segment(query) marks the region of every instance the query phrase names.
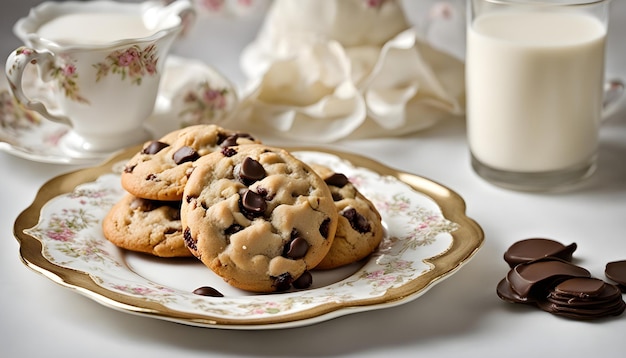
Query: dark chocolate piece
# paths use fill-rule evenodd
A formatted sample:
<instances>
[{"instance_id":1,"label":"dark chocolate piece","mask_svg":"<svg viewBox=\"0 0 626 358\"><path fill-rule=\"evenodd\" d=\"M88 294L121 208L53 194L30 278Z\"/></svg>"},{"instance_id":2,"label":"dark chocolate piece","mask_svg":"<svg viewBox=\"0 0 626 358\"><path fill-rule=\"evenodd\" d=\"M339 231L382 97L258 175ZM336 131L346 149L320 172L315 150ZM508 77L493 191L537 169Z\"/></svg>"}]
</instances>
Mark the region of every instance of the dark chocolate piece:
<instances>
[{"instance_id":1,"label":"dark chocolate piece","mask_svg":"<svg viewBox=\"0 0 626 358\"><path fill-rule=\"evenodd\" d=\"M622 299L620 291L616 286L595 278L583 278L579 277L566 280L560 283L550 290L547 296L547 299L538 301L537 306L543 310L553 314L579 320L589 320L620 315L626 308L626 304Z\"/></svg>"},{"instance_id":2,"label":"dark chocolate piece","mask_svg":"<svg viewBox=\"0 0 626 358\"><path fill-rule=\"evenodd\" d=\"M291 286L292 282L294 281L292 276L288 272L282 274L277 277L274 278L274 285L275 290L279 292L288 290Z\"/></svg>"},{"instance_id":3,"label":"dark chocolate piece","mask_svg":"<svg viewBox=\"0 0 626 358\"><path fill-rule=\"evenodd\" d=\"M508 281L504 278L498 283L496 292L499 297L503 300L512 303L517 303L528 304L536 302L528 297L523 297L518 294L512 290L510 285Z\"/></svg>"},{"instance_id":4,"label":"dark chocolate piece","mask_svg":"<svg viewBox=\"0 0 626 358\"><path fill-rule=\"evenodd\" d=\"M198 250L197 249L196 240L191 236L191 232L189 227L187 227L183 232L183 237L186 247L194 251Z\"/></svg>"},{"instance_id":5,"label":"dark chocolate piece","mask_svg":"<svg viewBox=\"0 0 626 358\"><path fill-rule=\"evenodd\" d=\"M192 292L195 294L204 296L217 297L224 297L224 295L220 292L214 288L209 286L205 286L197 288Z\"/></svg>"},{"instance_id":6,"label":"dark chocolate piece","mask_svg":"<svg viewBox=\"0 0 626 358\"><path fill-rule=\"evenodd\" d=\"M294 260L299 259L305 256L309 248L309 244L303 237L297 236L289 243L287 248L286 257Z\"/></svg>"},{"instance_id":7,"label":"dark chocolate piece","mask_svg":"<svg viewBox=\"0 0 626 358\"><path fill-rule=\"evenodd\" d=\"M626 260L619 261L615 261L607 263L605 270L605 276L611 280L617 283L622 292L626 292Z\"/></svg>"},{"instance_id":8,"label":"dark chocolate piece","mask_svg":"<svg viewBox=\"0 0 626 358\"><path fill-rule=\"evenodd\" d=\"M508 250L504 254L504 259L509 265L512 268L519 264L545 257L556 257L566 261L571 261L573 252L575 251L577 247L576 242L566 246L559 242L550 239L538 238L532 238L519 241L510 246Z\"/></svg>"},{"instance_id":9,"label":"dark chocolate piece","mask_svg":"<svg viewBox=\"0 0 626 358\"><path fill-rule=\"evenodd\" d=\"M334 186L340 188L344 186L349 183L349 181L347 177L343 174L339 173L334 173L334 174L324 180L327 185Z\"/></svg>"},{"instance_id":10,"label":"dark chocolate piece","mask_svg":"<svg viewBox=\"0 0 626 358\"><path fill-rule=\"evenodd\" d=\"M511 286L512 290L522 297L529 297L534 298L541 295L546 288L566 279L576 277L590 277L590 271L563 260L555 258L545 258L517 265L507 273L507 280Z\"/></svg>"},{"instance_id":11,"label":"dark chocolate piece","mask_svg":"<svg viewBox=\"0 0 626 358\"><path fill-rule=\"evenodd\" d=\"M299 289L304 289L308 288L312 285L313 279L311 274L309 271L305 271L298 279L294 280L292 284L294 288Z\"/></svg>"},{"instance_id":12,"label":"dark chocolate piece","mask_svg":"<svg viewBox=\"0 0 626 358\"><path fill-rule=\"evenodd\" d=\"M198 153L192 148L188 146L183 146L175 152L172 156L174 162L178 165L183 163L197 160L200 157Z\"/></svg>"},{"instance_id":13,"label":"dark chocolate piece","mask_svg":"<svg viewBox=\"0 0 626 358\"><path fill-rule=\"evenodd\" d=\"M360 233L365 233L370 232L371 228L369 223L365 217L359 213L354 208L348 207L340 213L343 216L348 220L352 228L356 231Z\"/></svg>"},{"instance_id":14,"label":"dark chocolate piece","mask_svg":"<svg viewBox=\"0 0 626 358\"><path fill-rule=\"evenodd\" d=\"M262 179L266 176L266 172L262 164L255 160L247 156L242 163L239 170L239 175L241 179L244 184L249 185L257 181Z\"/></svg>"},{"instance_id":15,"label":"dark chocolate piece","mask_svg":"<svg viewBox=\"0 0 626 358\"><path fill-rule=\"evenodd\" d=\"M155 154L162 150L163 149L169 146L169 144L158 141L157 142L156 140L151 142L144 148L143 149L141 153L144 154Z\"/></svg>"},{"instance_id":16,"label":"dark chocolate piece","mask_svg":"<svg viewBox=\"0 0 626 358\"><path fill-rule=\"evenodd\" d=\"M267 204L262 196L257 193L250 190L246 190L243 194L240 200L241 209L247 216L254 217L262 216L267 208Z\"/></svg>"}]
</instances>

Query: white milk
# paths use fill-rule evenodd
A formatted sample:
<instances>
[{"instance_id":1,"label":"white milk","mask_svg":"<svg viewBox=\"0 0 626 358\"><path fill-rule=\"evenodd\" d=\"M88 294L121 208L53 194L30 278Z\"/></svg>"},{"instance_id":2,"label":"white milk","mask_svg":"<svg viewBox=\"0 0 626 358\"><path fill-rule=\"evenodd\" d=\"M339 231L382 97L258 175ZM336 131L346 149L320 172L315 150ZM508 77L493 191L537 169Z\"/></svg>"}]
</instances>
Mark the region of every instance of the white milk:
<instances>
[{"instance_id":1,"label":"white milk","mask_svg":"<svg viewBox=\"0 0 626 358\"><path fill-rule=\"evenodd\" d=\"M43 24L37 31L39 36L63 45L79 44L80 45L92 45L104 44L123 39L130 39L147 37L155 33L155 30L147 28L144 23L141 16L129 14L91 13L75 13L60 16L55 18L48 22Z\"/></svg>"},{"instance_id":2,"label":"white milk","mask_svg":"<svg viewBox=\"0 0 626 358\"><path fill-rule=\"evenodd\" d=\"M597 19L582 14L564 13L493 13L477 18L468 30L467 59L467 89L468 139L473 156L486 165L499 170L521 172L539 172L559 170L582 164L592 158L597 148L597 129L600 119L603 91L605 28Z\"/></svg>"}]
</instances>

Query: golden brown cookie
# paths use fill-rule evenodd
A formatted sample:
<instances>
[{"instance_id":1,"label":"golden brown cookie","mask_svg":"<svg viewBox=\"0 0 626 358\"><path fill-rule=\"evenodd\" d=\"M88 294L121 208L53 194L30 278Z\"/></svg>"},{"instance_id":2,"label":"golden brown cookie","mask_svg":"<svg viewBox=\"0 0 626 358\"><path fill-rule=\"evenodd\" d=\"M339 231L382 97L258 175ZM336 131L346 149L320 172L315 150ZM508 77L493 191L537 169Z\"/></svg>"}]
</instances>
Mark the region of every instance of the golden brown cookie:
<instances>
[{"instance_id":1,"label":"golden brown cookie","mask_svg":"<svg viewBox=\"0 0 626 358\"><path fill-rule=\"evenodd\" d=\"M336 173L329 168L316 164L311 164L312 169L316 171L327 184L332 194L336 209L339 215L339 222L333 243L328 253L316 268L321 269L331 269L350 264L363 259L372 253L378 246L383 238L384 230L379 212L371 202L356 189L346 176L340 173Z\"/></svg>"},{"instance_id":2,"label":"golden brown cookie","mask_svg":"<svg viewBox=\"0 0 626 358\"><path fill-rule=\"evenodd\" d=\"M146 143L141 151L128 161L121 176L122 186L130 193L138 197L154 200L167 201L181 201L183 190L194 161L207 154L230 146L251 143L259 143L251 135L225 129L215 125L197 125L184 128L167 134L157 141L153 141Z\"/></svg>"},{"instance_id":3,"label":"golden brown cookie","mask_svg":"<svg viewBox=\"0 0 626 358\"><path fill-rule=\"evenodd\" d=\"M316 266L326 255L332 243L337 225L337 214L330 191L325 183L312 169L283 149L251 144L215 152L198 160L185 188L181 212L185 243L200 260L231 285L248 291L263 292L285 291L291 287L304 288L311 286L312 277L308 270Z\"/></svg>"},{"instance_id":4,"label":"golden brown cookie","mask_svg":"<svg viewBox=\"0 0 626 358\"><path fill-rule=\"evenodd\" d=\"M182 228L180 218L180 202L161 202L138 198L130 194L126 194L109 212L105 217L102 225L104 234L107 239L117 246L128 250L146 253L161 257L188 257L192 255L184 244Z\"/></svg>"}]
</instances>

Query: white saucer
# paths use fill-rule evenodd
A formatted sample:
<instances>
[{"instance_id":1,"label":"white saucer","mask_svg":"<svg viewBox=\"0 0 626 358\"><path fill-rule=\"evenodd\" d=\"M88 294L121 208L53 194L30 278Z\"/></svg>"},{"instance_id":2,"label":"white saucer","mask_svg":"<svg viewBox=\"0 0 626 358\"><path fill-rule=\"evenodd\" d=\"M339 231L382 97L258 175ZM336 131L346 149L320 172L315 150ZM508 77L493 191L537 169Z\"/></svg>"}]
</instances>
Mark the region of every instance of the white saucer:
<instances>
[{"instance_id":1,"label":"white saucer","mask_svg":"<svg viewBox=\"0 0 626 358\"><path fill-rule=\"evenodd\" d=\"M146 126L154 138L158 138L170 131L186 125L205 123L216 123L229 117L237 106L239 101L237 91L231 82L213 68L199 61L173 56L169 56L166 62L157 100L153 114L146 122ZM67 126L49 121L35 112L26 110L17 103L10 92L8 82L4 76L0 76L0 150L33 161L58 164L84 164L102 161L114 153L104 153L102 157L86 156L80 153L70 152L59 144L69 130ZM44 98L48 96L50 89L43 87L35 80L25 83L26 90L36 92ZM221 96L218 108L211 108L216 99L215 93ZM214 96L202 96L208 87L213 91ZM35 71L34 66L30 67Z\"/></svg>"}]
</instances>

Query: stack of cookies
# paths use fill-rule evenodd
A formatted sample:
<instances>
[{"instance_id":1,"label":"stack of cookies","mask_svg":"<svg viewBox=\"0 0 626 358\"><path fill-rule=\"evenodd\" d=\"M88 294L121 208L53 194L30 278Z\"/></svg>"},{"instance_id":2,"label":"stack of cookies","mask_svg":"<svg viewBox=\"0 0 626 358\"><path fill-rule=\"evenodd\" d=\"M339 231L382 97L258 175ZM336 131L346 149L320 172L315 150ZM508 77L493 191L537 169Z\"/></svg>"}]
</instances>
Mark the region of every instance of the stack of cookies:
<instances>
[{"instance_id":1,"label":"stack of cookies","mask_svg":"<svg viewBox=\"0 0 626 358\"><path fill-rule=\"evenodd\" d=\"M369 255L379 244L384 233L380 215L372 204L343 175L321 166L310 167L285 150L264 145L250 135L225 129L214 125L198 125L175 131L158 140L147 143L126 165L121 178L122 185L128 193L113 207L103 221L103 231L108 240L122 248L163 257L195 256L232 286L255 292L272 292L306 288L312 284L311 269L330 269L358 261Z\"/></svg>"}]
</instances>

